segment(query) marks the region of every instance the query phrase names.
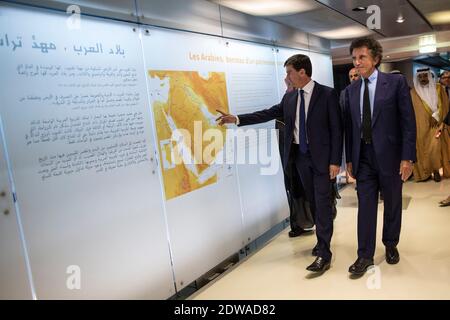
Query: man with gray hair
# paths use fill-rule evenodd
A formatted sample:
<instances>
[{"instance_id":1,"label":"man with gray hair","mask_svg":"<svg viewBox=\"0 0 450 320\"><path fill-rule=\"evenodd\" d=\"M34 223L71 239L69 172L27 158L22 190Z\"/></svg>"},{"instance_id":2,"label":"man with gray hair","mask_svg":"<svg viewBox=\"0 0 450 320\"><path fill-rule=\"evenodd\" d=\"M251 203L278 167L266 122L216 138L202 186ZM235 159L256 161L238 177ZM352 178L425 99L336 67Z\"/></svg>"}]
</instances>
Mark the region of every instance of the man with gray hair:
<instances>
[{"instance_id":1,"label":"man with gray hair","mask_svg":"<svg viewBox=\"0 0 450 320\"><path fill-rule=\"evenodd\" d=\"M441 182L441 177L439 171L442 166L444 169L444 177L450 177L450 165L448 161L450 156L450 146L448 137L444 135L437 139L435 137L435 131L441 124L448 111L448 98L443 87L433 81L433 74L429 68L418 69L414 79L414 88L411 89L411 94L416 120L416 126L417 136L416 140L417 162L414 168L414 178L417 182L430 180L432 174L435 182Z\"/></svg>"},{"instance_id":2,"label":"man with gray hair","mask_svg":"<svg viewBox=\"0 0 450 320\"><path fill-rule=\"evenodd\" d=\"M373 38L363 37L352 41L349 50L354 64L361 76L361 80L355 81L346 89L345 124L345 140L347 169L350 176L356 177L358 202L357 234L358 240L357 260L348 268L351 275L363 275L374 263L373 257L375 253L377 226L378 192L381 188L384 195L384 211L382 240L386 250L385 258L388 264L397 264L401 259L397 248L400 238L402 215L402 186L411 174L416 156L415 144L416 132L415 118L408 86L405 78L401 75L384 73L378 70L383 54L383 50L379 42Z\"/></svg>"}]
</instances>

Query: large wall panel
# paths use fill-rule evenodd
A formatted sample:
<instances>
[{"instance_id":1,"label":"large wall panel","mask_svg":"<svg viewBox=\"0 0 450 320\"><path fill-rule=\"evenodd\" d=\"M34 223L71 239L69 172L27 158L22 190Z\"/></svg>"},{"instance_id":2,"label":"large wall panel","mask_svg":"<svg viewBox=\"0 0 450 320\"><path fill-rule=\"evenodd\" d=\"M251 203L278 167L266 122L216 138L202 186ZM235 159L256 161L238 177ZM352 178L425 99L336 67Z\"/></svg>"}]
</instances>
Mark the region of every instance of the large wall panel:
<instances>
[{"instance_id":1,"label":"large wall panel","mask_svg":"<svg viewBox=\"0 0 450 320\"><path fill-rule=\"evenodd\" d=\"M226 130L216 125L217 109L229 111L228 95L230 88L230 82L224 55L226 51L224 39L181 32L155 29L150 29L150 34L143 37L143 44L148 82L160 159L167 218L171 243L177 289L182 288L239 250L243 245L242 222L237 179L235 166L216 163L208 163L202 156L210 142L202 135L208 130L217 130L222 138L216 159L226 150ZM178 143L172 141L177 130L186 130L191 137L183 136L185 141ZM200 153L195 153L194 142L199 142ZM175 155L181 155L183 161L176 164Z\"/></svg>"},{"instance_id":2,"label":"large wall panel","mask_svg":"<svg viewBox=\"0 0 450 320\"><path fill-rule=\"evenodd\" d=\"M237 142L237 156L245 157L245 163L238 162L238 172L245 237L247 242L251 242L287 217L289 213L283 178L283 170L279 155L279 150L274 120L264 123L240 128L240 138ZM280 101L277 89L276 49L272 47L232 40L228 42L227 56L234 60L227 69L230 81L230 101L232 114L240 114L252 112L272 107Z\"/></svg>"},{"instance_id":3,"label":"large wall panel","mask_svg":"<svg viewBox=\"0 0 450 320\"><path fill-rule=\"evenodd\" d=\"M26 260L27 256L24 253L24 244L21 238L20 225L20 220L15 208L13 192L9 177L7 162L4 152L4 145L0 127L0 299L33 299L33 293L30 280L27 271Z\"/></svg>"},{"instance_id":4,"label":"large wall panel","mask_svg":"<svg viewBox=\"0 0 450 320\"><path fill-rule=\"evenodd\" d=\"M173 284L164 214L154 148L141 51L141 45L137 30L131 25L111 21L82 17L80 29L68 24L65 14L2 6L0 20L0 58L2 65L0 98L2 102L0 111L17 195L37 298L75 299L84 298L166 298L175 293Z\"/></svg>"}]
</instances>

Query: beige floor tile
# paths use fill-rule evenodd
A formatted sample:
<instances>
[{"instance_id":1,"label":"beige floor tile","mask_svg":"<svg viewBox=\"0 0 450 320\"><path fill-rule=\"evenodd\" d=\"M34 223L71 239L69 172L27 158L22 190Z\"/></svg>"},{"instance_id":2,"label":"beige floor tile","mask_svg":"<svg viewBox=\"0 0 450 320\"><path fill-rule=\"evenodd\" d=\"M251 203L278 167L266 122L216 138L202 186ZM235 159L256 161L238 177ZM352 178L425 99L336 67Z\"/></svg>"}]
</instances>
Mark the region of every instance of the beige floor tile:
<instances>
[{"instance_id":1,"label":"beige floor tile","mask_svg":"<svg viewBox=\"0 0 450 320\"><path fill-rule=\"evenodd\" d=\"M350 279L347 268L356 260L357 241L356 234L356 193L352 184L340 192L343 198L339 203L338 214L335 224L332 245L333 257L331 269L321 276L314 277L304 268L315 259L309 254L315 243L315 234L290 239L287 234L287 228L262 248L211 283L197 291L190 299L416 299L450 299L450 207L438 208L438 202L446 198L450 193L450 178L438 183L431 181L424 183L407 182L404 186L404 208L401 238L398 246L401 258L400 264L388 265L384 259L384 247L381 241L383 204L379 205L375 267L359 279Z\"/></svg>"}]
</instances>

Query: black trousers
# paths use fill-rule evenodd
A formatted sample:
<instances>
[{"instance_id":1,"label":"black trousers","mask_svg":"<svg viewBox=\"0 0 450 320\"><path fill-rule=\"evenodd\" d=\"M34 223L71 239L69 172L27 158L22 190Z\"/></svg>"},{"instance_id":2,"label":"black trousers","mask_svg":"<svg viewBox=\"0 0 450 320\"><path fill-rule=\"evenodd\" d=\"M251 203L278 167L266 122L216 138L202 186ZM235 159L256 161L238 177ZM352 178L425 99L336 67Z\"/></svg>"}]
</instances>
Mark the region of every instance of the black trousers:
<instances>
[{"instance_id":1,"label":"black trousers","mask_svg":"<svg viewBox=\"0 0 450 320\"><path fill-rule=\"evenodd\" d=\"M318 256L328 260L331 259L332 254L330 248L330 244L333 231L333 219L331 201L331 191L332 185L330 182L330 178L328 173L324 174L317 171L313 165L313 161L309 152L305 154L301 153L297 144L292 144L291 149L292 156L294 160L296 169L306 197L310 204L315 221L316 227L316 232L318 247Z\"/></svg>"},{"instance_id":2,"label":"black trousers","mask_svg":"<svg viewBox=\"0 0 450 320\"><path fill-rule=\"evenodd\" d=\"M378 191L381 190L384 198L384 209L383 232L382 241L385 246L396 246L399 241L401 225L402 211L402 188L403 184L400 175L397 173L393 175L387 176L380 173L376 156L372 144L365 144L362 140L360 153L359 168L356 177L357 181L358 209L358 257L369 259L373 258L375 252L378 199Z\"/></svg>"}]
</instances>

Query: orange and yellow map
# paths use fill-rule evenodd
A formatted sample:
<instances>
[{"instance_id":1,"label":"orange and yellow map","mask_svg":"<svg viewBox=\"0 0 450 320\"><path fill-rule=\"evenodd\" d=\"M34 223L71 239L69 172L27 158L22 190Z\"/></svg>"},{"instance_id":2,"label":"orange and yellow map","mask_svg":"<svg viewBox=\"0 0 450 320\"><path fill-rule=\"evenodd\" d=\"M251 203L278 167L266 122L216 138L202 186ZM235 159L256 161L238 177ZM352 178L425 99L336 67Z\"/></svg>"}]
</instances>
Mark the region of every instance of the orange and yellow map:
<instances>
[{"instance_id":1,"label":"orange and yellow map","mask_svg":"<svg viewBox=\"0 0 450 320\"><path fill-rule=\"evenodd\" d=\"M216 125L217 109L228 113L228 102L225 75L223 72L214 72L202 73L194 71L162 71L148 70L152 89L152 105L158 143L166 200L168 200L217 182L217 165L203 161L201 153L194 151L194 138L202 144L203 150L210 142L203 140L199 133L212 128L221 130L225 141L226 128ZM183 135L185 141L182 148L176 147L177 143L173 141L172 134L181 128L190 134ZM176 156L184 161L173 161Z\"/></svg>"}]
</instances>

